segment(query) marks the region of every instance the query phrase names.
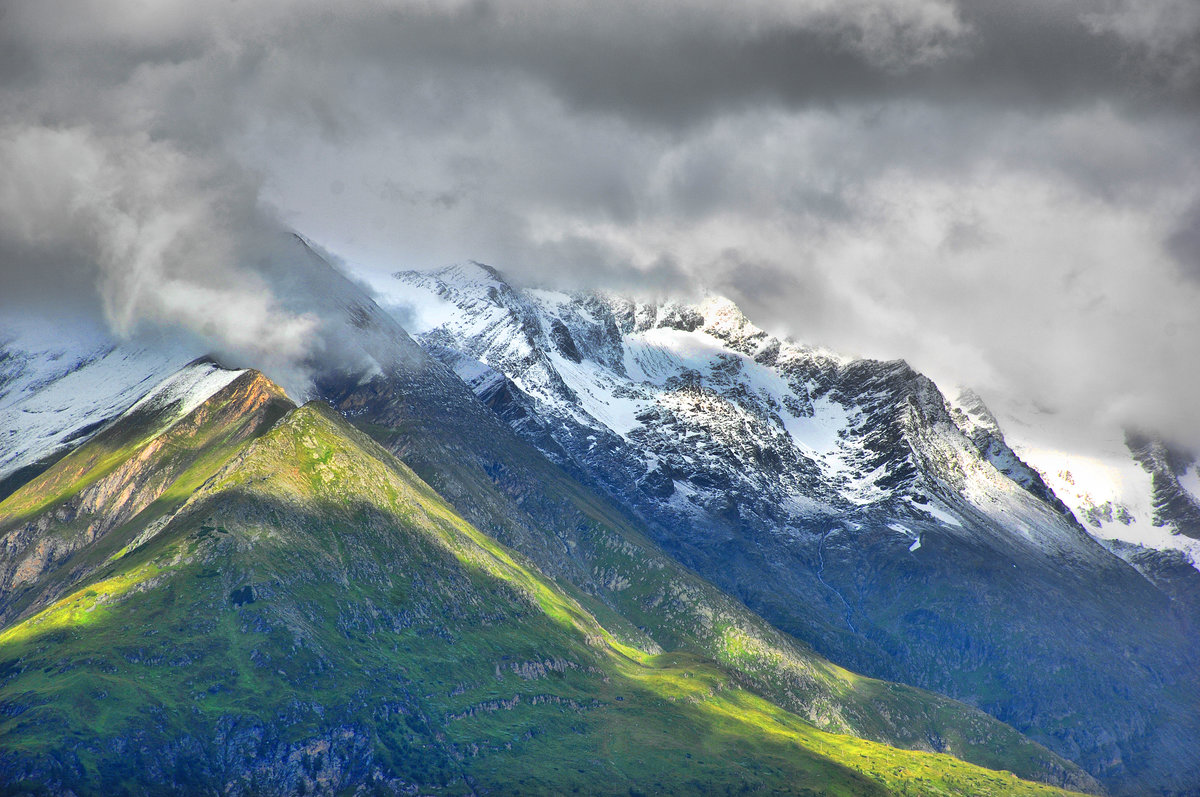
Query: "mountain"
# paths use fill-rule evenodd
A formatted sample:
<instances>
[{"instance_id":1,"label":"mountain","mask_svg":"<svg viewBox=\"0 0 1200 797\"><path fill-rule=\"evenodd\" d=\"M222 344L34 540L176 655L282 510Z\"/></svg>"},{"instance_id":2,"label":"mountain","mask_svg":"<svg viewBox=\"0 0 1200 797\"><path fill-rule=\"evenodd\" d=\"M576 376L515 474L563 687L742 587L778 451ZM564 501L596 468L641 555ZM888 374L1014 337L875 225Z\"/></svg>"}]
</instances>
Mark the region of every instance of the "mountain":
<instances>
[{"instance_id":1,"label":"mountain","mask_svg":"<svg viewBox=\"0 0 1200 797\"><path fill-rule=\"evenodd\" d=\"M567 472L602 495L667 553L774 624L851 669L949 694L977 706L1087 768L1116 793L1195 793L1200 786L1200 724L1196 626L1189 599L1147 577L1089 535L1039 472L1019 458L977 396L948 401L935 384L903 363L853 360L772 337L755 327L728 301L641 303L619 297L513 288L492 268L466 264L430 273L404 272L380 291L386 305L514 431ZM393 431L423 421L397 417L382 425L396 433L394 449L414 448L427 432ZM495 482L528 486L498 464ZM374 425L387 413L366 409ZM337 404L353 414L357 399Z\"/></svg>"},{"instance_id":2,"label":"mountain","mask_svg":"<svg viewBox=\"0 0 1200 797\"><path fill-rule=\"evenodd\" d=\"M78 579L103 566L118 548L111 548L118 541L127 546L136 542L133 529L153 529L210 476L239 446L277 418L291 403L281 391L253 372L224 369L209 361L197 361L164 381L96 434L87 444L76 449L3 502L3 560L0 564L0 621L8 622L33 609L44 607Z\"/></svg>"},{"instance_id":3,"label":"mountain","mask_svg":"<svg viewBox=\"0 0 1200 797\"><path fill-rule=\"evenodd\" d=\"M647 537L643 522L579 480L579 472L561 468L516 434L450 369L421 350L397 323L351 282L338 278L321 289L331 308L341 307L357 349L343 354L347 362L371 362L370 372L326 370L318 380L316 393L413 469L482 531L520 552L633 644L649 645L651 649L684 650L716 661L760 694L825 729L903 747L948 752L986 766L1004 766L1024 776L1090 789L1095 781L1027 743L981 713L918 690L860 680L778 630L667 555Z\"/></svg>"},{"instance_id":4,"label":"mountain","mask_svg":"<svg viewBox=\"0 0 1200 797\"><path fill-rule=\"evenodd\" d=\"M0 640L0 787L7 793L425 794L706 792L1048 794L1063 793L939 753L908 751L825 730L752 692L747 674L688 649L666 651L597 599L542 573L531 561L471 524L411 470L322 402L297 407L265 376L200 359L172 376L0 503L0 537L5 547ZM858 709L881 726L897 719L946 734L949 744L1063 780L1089 783L1079 770L978 712L934 695L854 676L796 647L809 676L837 687L823 710ZM388 368L362 386L407 376L409 386L453 386L445 370L422 362L399 336L396 359L381 350L383 328L362 338ZM659 592L686 587L717 604L708 621L746 620L747 612L677 569L655 583ZM692 596L660 594L656 608L663 626L696 607ZM763 641L728 624L741 658L763 654ZM644 583L669 564L638 559ZM416 393L398 399L426 407Z\"/></svg>"},{"instance_id":5,"label":"mountain","mask_svg":"<svg viewBox=\"0 0 1200 797\"><path fill-rule=\"evenodd\" d=\"M181 344L156 338L126 342L119 341L101 326L78 318L57 319L13 315L0 320L0 500L87 437L105 422L123 412L148 390L202 352L193 352Z\"/></svg>"}]
</instances>

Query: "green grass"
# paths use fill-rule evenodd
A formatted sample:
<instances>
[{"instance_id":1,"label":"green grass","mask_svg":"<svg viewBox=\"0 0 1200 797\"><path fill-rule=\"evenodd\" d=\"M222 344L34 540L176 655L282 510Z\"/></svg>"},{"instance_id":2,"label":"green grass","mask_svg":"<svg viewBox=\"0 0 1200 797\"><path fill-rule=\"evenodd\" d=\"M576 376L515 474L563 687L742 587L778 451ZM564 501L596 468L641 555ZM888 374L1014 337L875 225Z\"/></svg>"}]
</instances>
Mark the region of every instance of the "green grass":
<instances>
[{"instance_id":1,"label":"green grass","mask_svg":"<svg viewBox=\"0 0 1200 797\"><path fill-rule=\"evenodd\" d=\"M1098 787L1082 770L981 711L925 690L866 678L836 666L793 637L778 631L757 615L668 556L643 534L638 524L502 427L461 423L423 412L422 404L396 398L392 404L377 402L366 415L355 414L356 425L405 461L479 527L531 561L625 642L650 649L685 650L716 662L743 686L827 731L865 737L891 746L945 751L987 767L1015 770L1025 777ZM345 406L361 411L361 397L353 397Z\"/></svg>"},{"instance_id":2,"label":"green grass","mask_svg":"<svg viewBox=\"0 0 1200 797\"><path fill-rule=\"evenodd\" d=\"M277 420L290 405L279 389L256 374L246 373L183 418L139 410L106 429L86 445L61 459L56 465L0 503L0 535L11 531L23 548L9 549L13 561L32 561L25 577L0 584L0 616L8 622L37 608L112 559L121 557L139 543L139 536L183 505L201 485L239 454L260 430ZM48 514L58 520L38 536L21 533L22 527Z\"/></svg>"},{"instance_id":3,"label":"green grass","mask_svg":"<svg viewBox=\"0 0 1200 797\"><path fill-rule=\"evenodd\" d=\"M80 791L136 792L181 779L217 790L232 779L253 790L293 793L326 784L335 793L357 782L419 787L425 793L647 793L998 794L1054 794L1062 792L936 754L907 751L824 731L750 692L719 661L688 651L661 653L613 634L577 599L508 548L471 526L421 480L327 409L312 404L294 412L206 483L152 539L124 548L74 591L0 634L0 773L14 772L13 759ZM734 624L718 629L732 661L772 655ZM845 689L860 688L860 678L845 673Z\"/></svg>"}]
</instances>

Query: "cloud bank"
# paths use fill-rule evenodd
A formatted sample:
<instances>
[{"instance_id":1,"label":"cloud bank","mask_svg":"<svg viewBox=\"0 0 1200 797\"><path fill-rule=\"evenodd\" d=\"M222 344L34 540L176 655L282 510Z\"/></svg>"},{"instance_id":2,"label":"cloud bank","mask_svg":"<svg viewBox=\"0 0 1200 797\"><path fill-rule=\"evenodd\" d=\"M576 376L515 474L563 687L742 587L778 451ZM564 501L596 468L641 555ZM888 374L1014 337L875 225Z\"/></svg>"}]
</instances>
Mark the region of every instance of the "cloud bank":
<instances>
[{"instance_id":1,"label":"cloud bank","mask_svg":"<svg viewBox=\"0 0 1200 797\"><path fill-rule=\"evenodd\" d=\"M398 270L472 258L492 263L521 280L579 287L688 292L703 284L732 295L759 324L823 345L871 356L902 356L940 380L973 383L986 398L1021 397L1058 411L1065 427L1134 422L1200 443L1195 364L1200 355L1200 10L1189 0L1062 2L955 0L635 3L631 1L381 2L336 9L317 2L51 2L4 5L0 39L0 170L0 257L7 302L93 295L114 328L127 332L147 323L180 323L249 356L294 358L319 345L319 321L286 303L286 260L269 241L288 225L365 269Z\"/></svg>"}]
</instances>

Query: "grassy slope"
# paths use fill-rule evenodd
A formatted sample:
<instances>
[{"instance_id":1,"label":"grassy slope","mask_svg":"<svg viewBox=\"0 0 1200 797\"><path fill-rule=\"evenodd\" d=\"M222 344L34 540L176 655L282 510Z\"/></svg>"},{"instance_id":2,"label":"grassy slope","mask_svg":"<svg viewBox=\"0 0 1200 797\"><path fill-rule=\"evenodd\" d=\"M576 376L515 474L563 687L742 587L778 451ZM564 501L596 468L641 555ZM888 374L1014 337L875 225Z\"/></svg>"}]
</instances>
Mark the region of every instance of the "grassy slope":
<instances>
[{"instance_id":1,"label":"grassy slope","mask_svg":"<svg viewBox=\"0 0 1200 797\"><path fill-rule=\"evenodd\" d=\"M155 521L175 510L234 454L294 406L277 386L257 373L247 371L182 418L173 406L139 408L99 433L92 441L59 460L56 464L0 503L0 535L8 562L0 570L0 621L7 623L57 597L75 581L98 568Z\"/></svg>"},{"instance_id":2,"label":"grassy slope","mask_svg":"<svg viewBox=\"0 0 1200 797\"><path fill-rule=\"evenodd\" d=\"M788 635L782 633L665 554L613 506L532 449L509 430L465 406L431 416L425 409L434 402L409 400L422 386L369 384L342 398L339 404L363 430L410 465L473 522L533 561L600 618L619 617L614 632L629 624L664 649L683 650L715 661L747 687L824 729L912 749L938 749L990 768L1008 769L1033 779L1095 789L1097 784L1080 769L979 710L923 690L863 677L837 666Z\"/></svg>"},{"instance_id":3,"label":"grassy slope","mask_svg":"<svg viewBox=\"0 0 1200 797\"><path fill-rule=\"evenodd\" d=\"M879 793L1050 794L1056 790L969 765L949 756L892 749L856 738L826 733L742 689L723 669L691 652L652 654L618 641L574 598L463 520L422 481L328 410L309 404L252 444L195 494L159 533L140 547L124 550L71 594L0 634L0 770L12 785L21 778L115 791L171 781L236 791L336 791L356 782L456 793L490 789L503 792L770 791L869 794Z\"/></svg>"}]
</instances>

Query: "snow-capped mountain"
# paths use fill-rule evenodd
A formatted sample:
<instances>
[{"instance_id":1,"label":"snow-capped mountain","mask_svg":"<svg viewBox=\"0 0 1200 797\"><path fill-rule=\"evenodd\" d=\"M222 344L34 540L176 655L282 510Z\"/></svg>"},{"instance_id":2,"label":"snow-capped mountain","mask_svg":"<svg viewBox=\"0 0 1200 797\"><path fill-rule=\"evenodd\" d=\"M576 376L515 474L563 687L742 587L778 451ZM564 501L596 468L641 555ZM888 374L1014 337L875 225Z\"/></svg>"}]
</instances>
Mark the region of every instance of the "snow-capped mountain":
<instances>
[{"instance_id":1,"label":"snow-capped mountain","mask_svg":"<svg viewBox=\"0 0 1200 797\"><path fill-rule=\"evenodd\" d=\"M756 327L728 300L713 296L694 306L670 302L647 305L618 297L515 290L488 268L469 263L431 273L401 272L392 298L422 340L482 395L494 396L508 379L514 389L507 400L530 406L522 421L527 436L552 442L574 463L598 477L612 493L635 495L638 510L671 526L694 522L752 524L794 536L830 518L886 518L897 543L909 548L917 542L919 524L937 526L948 534L963 527L958 515L997 520L1018 531L1009 541L1085 560L1098 557L1039 476L1008 447L994 420L977 398L951 405L932 382L900 362L853 360L777 338Z\"/></svg>"},{"instance_id":2,"label":"snow-capped mountain","mask_svg":"<svg viewBox=\"0 0 1200 797\"><path fill-rule=\"evenodd\" d=\"M1186 737L1200 728L1163 684L1192 691L1193 641L1178 619L1194 599L1175 593L1132 558L1115 555L1080 524L1041 473L1015 451L982 401L968 393L948 400L933 382L901 361L853 360L770 336L719 296L694 305L516 288L489 267L469 263L430 272L402 272L375 286L381 300L425 348L449 366L509 425L548 456L594 485L641 522L663 548L782 628L850 667L947 693L973 703L1118 783L1154 761L1185 755ZM1076 716L1085 709L1087 721L1044 725L1047 716Z\"/></svg>"},{"instance_id":3,"label":"snow-capped mountain","mask_svg":"<svg viewBox=\"0 0 1200 797\"><path fill-rule=\"evenodd\" d=\"M647 497L643 508L681 523L689 514L728 515L731 490L740 495L735 511L788 529L822 515L845 515L871 507L895 514L894 530L907 518L951 522L947 511L965 496L973 508L1011 525L1015 501L1027 533L1060 550L1074 549L1078 534L1055 521L1057 532L1046 537L1041 507L1031 510L1025 497L1015 497L1014 484L1059 514L1075 517L1106 548L1128 559L1132 550L1168 551L1200 568L1200 471L1195 461L1154 441L1120 441L1117 455L1103 461L1040 446L1030 425L1012 424L1025 433L1014 449L984 400L968 389L947 400L933 384L900 362L857 361L777 338L756 327L729 300L713 296L692 307L676 303L642 304L614 296L574 296L543 290L516 291L490 268L469 262L430 273L406 272L396 275L403 287L379 286L422 341L489 402L509 406L510 419L553 456L565 450L569 459L610 477L608 488L624 493L633 484ZM916 434L915 416L923 416L941 431L935 440ZM944 457L958 464L945 471L921 466Z\"/></svg>"},{"instance_id":4,"label":"snow-capped mountain","mask_svg":"<svg viewBox=\"0 0 1200 797\"><path fill-rule=\"evenodd\" d=\"M0 736L22 742L0 754L0 791L67 793L198 791L293 794L376 791L391 794L532 791L558 793L635 790L626 783L654 782L656 790L758 791L901 788L935 777L940 788L984 794L1059 794L1049 785L1018 782L1012 773L1075 789L1100 790L1083 770L978 711L941 696L848 673L792 641L658 551L607 505L518 440L453 374L423 353L361 293L348 317L382 374L343 373L343 397L378 443L321 401L297 407L263 374L197 361L158 385L115 420L0 503L0 637L5 660ZM481 455L491 469L457 500L484 520L475 527L382 446L417 432L420 451L445 450L438 471L463 476ZM481 528L502 532L532 503L550 510L561 525L535 524L538 538L572 541L544 553L577 564L575 581L544 576L537 548L509 549ZM354 286L330 272L330 295L350 297ZM588 589L587 573L601 573L607 590ZM646 612L640 595L671 595ZM496 449L458 433L477 429ZM575 766L599 754L608 766Z\"/></svg>"},{"instance_id":5,"label":"snow-capped mountain","mask_svg":"<svg viewBox=\"0 0 1200 797\"><path fill-rule=\"evenodd\" d=\"M1050 489L1053 473L1019 455L983 402L968 392L949 401L934 383L902 362L854 360L773 337L755 326L731 303L715 296L695 305L514 288L490 268L469 263L432 273L404 273L379 288L384 310L358 285L301 244L288 308L320 317L322 336L309 361L282 377L313 376L310 389L425 479L466 518L602 608L631 618L624 632L655 651L692 644L767 689L810 653L794 636L845 667L951 695L972 704L1080 764L1117 793L1137 793L1146 782L1181 793L1200 778L1196 616L1200 591L1138 555L1098 544ZM59 436L11 436L14 441L73 448L94 430L77 428L83 416L104 419L145 407L170 420L231 375L200 361L135 404L157 381L152 367L131 368L119 345L92 358L25 346L5 360L4 397L17 396L3 422L25 407L50 406L59 382L84 372L97 387L63 400ZM1189 484L1178 454L1149 444L1143 461L1172 468L1180 490ZM933 734L904 744L954 752L962 741ZM801 701L814 720L840 728L840 715ZM771 645L746 648L746 628ZM197 351L154 355L192 359ZM912 733L912 720L888 719Z\"/></svg>"}]
</instances>

